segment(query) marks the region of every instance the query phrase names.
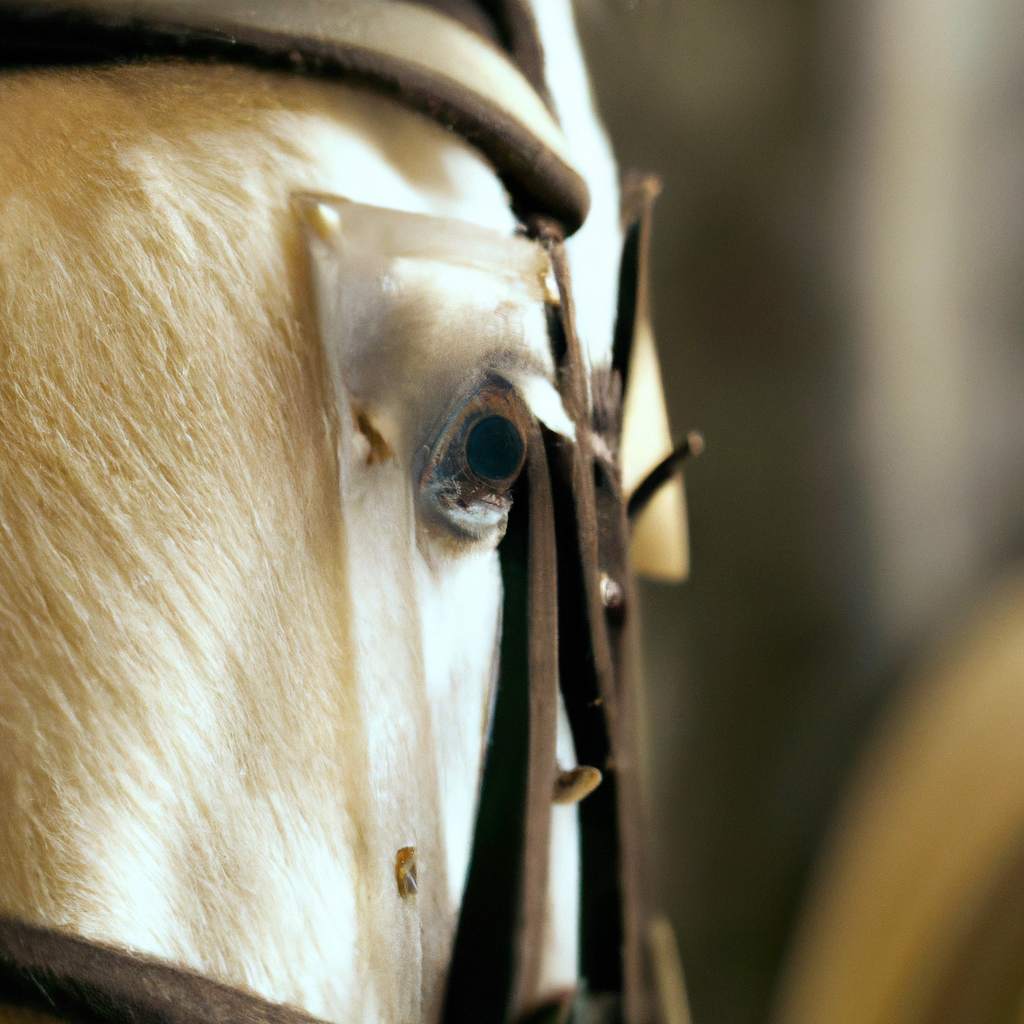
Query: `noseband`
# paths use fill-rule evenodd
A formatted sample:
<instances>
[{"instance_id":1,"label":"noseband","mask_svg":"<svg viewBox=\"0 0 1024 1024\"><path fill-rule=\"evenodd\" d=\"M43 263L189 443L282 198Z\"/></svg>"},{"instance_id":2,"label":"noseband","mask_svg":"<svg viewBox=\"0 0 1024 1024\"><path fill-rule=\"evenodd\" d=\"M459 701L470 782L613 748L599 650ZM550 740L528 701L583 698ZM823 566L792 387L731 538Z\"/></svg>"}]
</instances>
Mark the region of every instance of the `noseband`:
<instances>
[{"instance_id":1,"label":"noseband","mask_svg":"<svg viewBox=\"0 0 1024 1024\"><path fill-rule=\"evenodd\" d=\"M644 263L639 229L627 229L612 367L587 372L579 338L564 239L584 221L589 201L586 186L544 97L543 56L528 6L521 0L429 0L420 4L387 0L68 0L0 1L0 65L95 63L158 55L234 61L332 78L374 89L430 116L474 144L495 166L527 231L550 255L561 299L550 320L560 395L575 426L575 441L533 425L526 466L500 553L505 591L500 682L469 873L451 967L445 1014L447 1024L498 1024L507 1019L559 1020L576 997L585 1019L643 1024L660 1019L644 937L651 911L643 864L630 661L635 617L627 551L628 519L617 466L622 393ZM181 969L73 936L9 920L0 920L0 1001L80 1024L312 1024L316 1018ZM564 702L580 763L600 768L605 780L581 805L581 970L588 992L541 1006L536 999L546 907L552 799L559 782L554 748L559 692ZM641 190L632 223L647 217L651 190Z\"/></svg>"}]
</instances>

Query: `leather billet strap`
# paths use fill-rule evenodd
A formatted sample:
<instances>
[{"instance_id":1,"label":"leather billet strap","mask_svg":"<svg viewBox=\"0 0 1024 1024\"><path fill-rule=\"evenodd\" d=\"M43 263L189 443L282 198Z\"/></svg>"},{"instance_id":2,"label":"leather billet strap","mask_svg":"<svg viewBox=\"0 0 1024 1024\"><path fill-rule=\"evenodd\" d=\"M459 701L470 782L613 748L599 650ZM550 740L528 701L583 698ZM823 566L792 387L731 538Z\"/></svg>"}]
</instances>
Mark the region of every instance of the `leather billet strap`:
<instances>
[{"instance_id":1,"label":"leather billet strap","mask_svg":"<svg viewBox=\"0 0 1024 1024\"><path fill-rule=\"evenodd\" d=\"M465 137L493 163L522 218L536 213L555 218L567 233L580 226L589 208L589 192L570 155L564 135L536 89L503 51L456 21L422 5L401 0L57 0L0 0L0 66L104 62L154 56L181 56L199 59L214 58L335 78L377 90L429 116Z\"/></svg>"}]
</instances>

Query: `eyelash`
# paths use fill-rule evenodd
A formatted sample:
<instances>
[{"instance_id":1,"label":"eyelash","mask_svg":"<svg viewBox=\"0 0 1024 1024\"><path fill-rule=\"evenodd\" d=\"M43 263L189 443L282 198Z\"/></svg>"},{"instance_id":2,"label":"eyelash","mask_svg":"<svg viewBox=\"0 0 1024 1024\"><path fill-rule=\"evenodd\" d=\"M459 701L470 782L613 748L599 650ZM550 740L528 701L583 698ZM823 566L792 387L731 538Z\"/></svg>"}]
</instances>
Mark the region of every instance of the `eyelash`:
<instances>
[{"instance_id":1,"label":"eyelash","mask_svg":"<svg viewBox=\"0 0 1024 1024\"><path fill-rule=\"evenodd\" d=\"M422 505L428 518L440 523L461 539L478 540L495 533L503 534L511 501L510 491L525 462L527 427L530 414L510 384L499 376L489 376L473 393L446 423L428 456L419 480Z\"/></svg>"}]
</instances>

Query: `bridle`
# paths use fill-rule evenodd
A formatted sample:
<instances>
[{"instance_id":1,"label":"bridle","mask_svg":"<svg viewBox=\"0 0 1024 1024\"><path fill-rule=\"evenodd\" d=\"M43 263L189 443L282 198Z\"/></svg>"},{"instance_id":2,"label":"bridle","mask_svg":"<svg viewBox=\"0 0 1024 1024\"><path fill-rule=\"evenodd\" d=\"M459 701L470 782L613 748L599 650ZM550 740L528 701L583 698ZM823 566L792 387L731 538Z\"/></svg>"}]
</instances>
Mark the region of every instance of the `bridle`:
<instances>
[{"instance_id":1,"label":"bridle","mask_svg":"<svg viewBox=\"0 0 1024 1024\"><path fill-rule=\"evenodd\" d=\"M561 297L550 323L561 397L577 431L574 442L535 423L528 444L527 466L500 550L505 590L500 682L467 886L451 965L445 1021L492 1024L511 1019L562 1020L574 997L587 1019L645 1024L660 1018L644 936L651 909L641 846L630 665L634 620L628 556L629 523L617 465L622 393L644 270L643 236L654 191L641 187L633 197L621 268L619 314L611 369L588 373L575 324L575 311L564 241L586 218L589 193L545 100L542 53L528 6L521 0L430 0L417 4L386 0L208 0L0 0L0 65L95 63L151 56L228 60L357 82L430 116L477 146L496 168L529 235L548 251ZM317 1019L181 969L73 936L11 920L0 920L0 1003L30 1007L76 1024L97 1022L181 1024L297 1024ZM546 900L552 794L558 784L555 745L559 692L564 701L580 763L600 768L605 780L580 806L582 867L581 958L588 991L539 1005L536 999ZM475 33L487 11L503 51ZM451 63L448 47L455 47L463 59Z\"/></svg>"}]
</instances>

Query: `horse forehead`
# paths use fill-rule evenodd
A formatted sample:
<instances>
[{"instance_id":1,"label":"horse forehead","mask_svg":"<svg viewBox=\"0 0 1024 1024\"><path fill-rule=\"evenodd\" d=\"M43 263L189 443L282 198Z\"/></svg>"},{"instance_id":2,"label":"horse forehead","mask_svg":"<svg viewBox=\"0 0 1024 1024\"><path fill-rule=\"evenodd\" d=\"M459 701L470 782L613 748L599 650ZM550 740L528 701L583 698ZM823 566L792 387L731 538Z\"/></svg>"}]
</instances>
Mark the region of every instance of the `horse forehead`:
<instances>
[{"instance_id":1,"label":"horse forehead","mask_svg":"<svg viewBox=\"0 0 1024 1024\"><path fill-rule=\"evenodd\" d=\"M430 120L381 95L322 80L275 75L235 65L198 66L158 61L82 72L47 69L0 74L0 125L13 145L4 148L0 161L17 160L10 170L16 181L31 168L66 182L67 173L101 173L107 169L126 176L149 197L190 197L198 184L224 176L232 178L226 197L271 187L284 195L263 195L268 210L288 202L288 191L321 191L378 207L455 218L510 234L516 226L503 187L489 164L469 143ZM69 119L89 125L88 132L68 133ZM239 163L248 167L245 175L238 176Z\"/></svg>"}]
</instances>

